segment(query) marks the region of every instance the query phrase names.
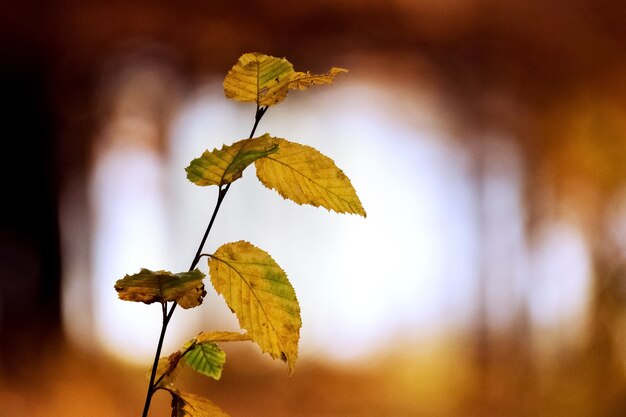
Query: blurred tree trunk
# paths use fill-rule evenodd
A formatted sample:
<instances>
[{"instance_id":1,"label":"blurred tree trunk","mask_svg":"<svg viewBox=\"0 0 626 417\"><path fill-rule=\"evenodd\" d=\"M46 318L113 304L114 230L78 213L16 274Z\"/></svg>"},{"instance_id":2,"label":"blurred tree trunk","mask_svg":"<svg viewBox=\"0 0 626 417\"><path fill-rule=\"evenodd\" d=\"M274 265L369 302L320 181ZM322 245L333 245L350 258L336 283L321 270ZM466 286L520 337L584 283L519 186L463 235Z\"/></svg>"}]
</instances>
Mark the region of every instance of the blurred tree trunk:
<instances>
[{"instance_id":1,"label":"blurred tree trunk","mask_svg":"<svg viewBox=\"0 0 626 417\"><path fill-rule=\"evenodd\" d=\"M55 159L55 134L46 89L45 63L40 57L16 58L5 53L2 58L11 61L0 66L0 84L3 92L1 104L3 148L4 162L0 164L3 201L0 217L0 252L2 256L0 267L0 367L1 373L16 374L26 361L32 363L44 349L49 349L60 332L60 258L58 216L58 192Z\"/></svg>"},{"instance_id":2,"label":"blurred tree trunk","mask_svg":"<svg viewBox=\"0 0 626 417\"><path fill-rule=\"evenodd\" d=\"M626 415L626 381L624 377L625 352L621 351L625 346L623 341L626 310L626 265L615 263L615 257L608 257L600 255L594 258L594 278L591 290L590 307L589 335L587 345L583 351L582 370L586 370L587 385L589 390L587 394L590 401L590 415L613 417Z\"/></svg>"}]
</instances>

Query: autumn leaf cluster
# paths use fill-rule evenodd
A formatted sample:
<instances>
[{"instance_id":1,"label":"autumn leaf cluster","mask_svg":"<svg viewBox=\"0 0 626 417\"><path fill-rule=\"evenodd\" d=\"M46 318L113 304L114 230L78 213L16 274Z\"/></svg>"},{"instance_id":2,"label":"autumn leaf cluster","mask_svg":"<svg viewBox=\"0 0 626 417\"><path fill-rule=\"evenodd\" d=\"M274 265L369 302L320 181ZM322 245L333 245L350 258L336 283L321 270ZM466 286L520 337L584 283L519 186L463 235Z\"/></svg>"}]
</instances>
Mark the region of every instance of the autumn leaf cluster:
<instances>
[{"instance_id":1,"label":"autumn leaf cluster","mask_svg":"<svg viewBox=\"0 0 626 417\"><path fill-rule=\"evenodd\" d=\"M172 395L172 415L181 417L222 416L228 415L207 399L179 390L176 384L176 376L182 367L186 366L203 375L216 379L220 378L226 355L217 343L240 341L252 341L273 358L284 360L291 375L298 357L298 347L302 323L300 308L295 291L285 272L268 253L248 242L242 240L221 245L213 254L205 254L212 288L221 295L238 320L242 332L211 331L202 333L183 344L179 350L159 359L151 370L151 385L148 391L165 390ZM335 164L333 160L311 147L265 133L261 136L242 139L218 149L207 150L191 161L186 170L188 181L199 186L217 186L222 199L232 183L240 179L248 166L255 164L257 178L263 185L295 203L323 207L330 211L367 216L349 179ZM255 127L268 108L283 101L290 90L304 90L312 86L332 83L336 76L348 71L332 67L328 73L319 75L295 71L288 60L256 53L243 54L226 76L223 84L226 97L238 101L255 103L257 108ZM141 269L139 273L128 275L116 282L115 287L120 299L148 304L161 303L165 315L167 303L173 303L186 309L200 306L206 293L204 282L205 274L194 267L199 259L198 254L190 271L178 273Z\"/></svg>"}]
</instances>

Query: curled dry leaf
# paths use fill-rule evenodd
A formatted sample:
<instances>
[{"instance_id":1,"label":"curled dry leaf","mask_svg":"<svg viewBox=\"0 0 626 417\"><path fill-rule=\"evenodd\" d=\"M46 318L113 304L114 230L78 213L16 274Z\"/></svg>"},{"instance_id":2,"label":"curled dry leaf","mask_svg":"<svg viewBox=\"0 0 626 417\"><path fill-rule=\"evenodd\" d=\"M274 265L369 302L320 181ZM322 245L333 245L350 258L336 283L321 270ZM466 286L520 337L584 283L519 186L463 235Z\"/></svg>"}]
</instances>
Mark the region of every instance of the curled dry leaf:
<instances>
[{"instance_id":1,"label":"curled dry leaf","mask_svg":"<svg viewBox=\"0 0 626 417\"><path fill-rule=\"evenodd\" d=\"M316 85L331 84L337 75L348 72L348 70L342 68L332 67L327 74L312 74L309 72L294 72L291 77L288 88L293 89L304 90Z\"/></svg>"},{"instance_id":2,"label":"curled dry leaf","mask_svg":"<svg viewBox=\"0 0 626 417\"><path fill-rule=\"evenodd\" d=\"M228 417L230 416L213 403L207 399L198 395L178 391L173 389L169 391L172 396L172 416L177 417Z\"/></svg>"},{"instance_id":3,"label":"curled dry leaf","mask_svg":"<svg viewBox=\"0 0 626 417\"><path fill-rule=\"evenodd\" d=\"M123 278L117 281L114 287L117 292L120 299L127 301L142 302L148 304L159 302L161 303L173 301L177 302L181 307L186 309L195 307L201 304L206 293L203 282L205 275L198 269L189 272L175 273L175 274L168 271L153 271L146 269L141 269L139 273L131 275L127 275Z\"/></svg>"}]
</instances>

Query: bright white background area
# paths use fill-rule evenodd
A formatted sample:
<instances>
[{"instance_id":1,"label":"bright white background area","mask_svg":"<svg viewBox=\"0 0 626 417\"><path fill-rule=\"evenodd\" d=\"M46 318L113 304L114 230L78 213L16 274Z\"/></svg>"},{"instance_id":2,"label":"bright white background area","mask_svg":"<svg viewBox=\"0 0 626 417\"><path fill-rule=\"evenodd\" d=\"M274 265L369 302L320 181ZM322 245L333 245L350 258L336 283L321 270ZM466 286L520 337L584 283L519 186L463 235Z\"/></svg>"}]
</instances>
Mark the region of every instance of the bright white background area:
<instances>
[{"instance_id":1,"label":"bright white background area","mask_svg":"<svg viewBox=\"0 0 626 417\"><path fill-rule=\"evenodd\" d=\"M479 205L470 152L446 134L444 119L427 95L375 87L365 81L345 79L328 88L290 94L284 103L269 109L257 131L313 146L333 159L351 180L367 212L367 219L298 205L261 186L251 165L230 189L204 250L210 254L223 243L244 239L269 252L290 277L302 308L301 357L323 354L343 361L379 351L395 341L420 342L471 324L476 314L478 279L482 270L490 279L490 315L510 319L512 306L532 294L532 318L542 324L557 323L579 315L585 303L587 282L586 251L582 238L570 228L550 228L536 249L529 250L524 235L521 189L523 166L510 149L494 153L483 191L486 203ZM93 327L97 340L109 351L145 363L153 356L160 327L160 307L119 301L112 286L116 280L145 268L186 272L213 210L218 189L196 186L187 181L184 168L204 151L247 138L253 123L254 105L231 102L224 97L219 80L208 84L185 102L171 127L168 153L160 154L151 146L126 145L122 137L97 158L90 185L93 215L91 260ZM202 330L238 330L237 321L206 280L208 294L202 307L192 310L177 310L167 335L165 353ZM74 294L80 291L79 276L65 275L64 315L70 336L79 341L87 323L74 316L77 309ZM485 231L492 246L481 244L480 209L491 213ZM67 213L63 224L72 223Z\"/></svg>"},{"instance_id":2,"label":"bright white background area","mask_svg":"<svg viewBox=\"0 0 626 417\"><path fill-rule=\"evenodd\" d=\"M473 267L471 252L473 226L471 220L472 203L466 180L467 160L429 125L415 130L415 124L427 122L420 102L399 103L402 109L391 108L393 97L365 86L345 83L310 95L291 94L284 103L269 110L258 129L258 134L266 133L313 146L333 159L351 179L368 214L366 219L295 204L264 188L255 177L253 167L246 171L242 180L231 187L207 249L210 253L223 242L245 239L268 251L290 276L302 307L303 325L301 350L303 354L318 352L343 357L351 357L379 349L397 336L413 339L454 323L467 316L471 303L463 299L471 295ZM222 99L221 87L208 88L191 103L175 127L172 137L172 172L178 171L203 150L213 148L248 136L255 106L227 102ZM188 258L200 234L216 194L215 190L200 190L189 185L183 176L170 174L172 191L187 213L175 228L181 258ZM405 111L409 125L396 121L395 111ZM221 301L207 302L230 314Z\"/></svg>"}]
</instances>

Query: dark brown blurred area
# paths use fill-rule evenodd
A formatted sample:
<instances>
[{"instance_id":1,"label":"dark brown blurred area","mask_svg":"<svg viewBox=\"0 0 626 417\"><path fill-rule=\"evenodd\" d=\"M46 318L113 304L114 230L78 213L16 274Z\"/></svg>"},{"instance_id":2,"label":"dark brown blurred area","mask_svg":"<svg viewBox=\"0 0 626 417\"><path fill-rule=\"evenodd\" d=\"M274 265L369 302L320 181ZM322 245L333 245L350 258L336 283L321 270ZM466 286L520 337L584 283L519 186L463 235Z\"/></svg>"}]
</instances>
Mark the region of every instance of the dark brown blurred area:
<instances>
[{"instance_id":1,"label":"dark brown blurred area","mask_svg":"<svg viewBox=\"0 0 626 417\"><path fill-rule=\"evenodd\" d=\"M87 205L86 191L79 186L95 156L94 140L105 112L100 99L104 73L118 70L135 55L165 63L176 73L184 91L190 91L207 77L222 77L242 53L252 51L287 57L297 67L321 73L331 66L345 67L380 84L400 84L418 71L430 75L457 138L473 151L476 181L481 182L487 138L495 133L514 139L526 167L524 194L526 227L531 241L545 219L564 216L581 228L591 251L593 278L589 310L591 324L588 336L578 349L565 349L547 370L532 358L527 312L522 307L512 328L493 330L481 313L462 343L471 356L471 371L461 371L436 363L435 356L412 368L402 361L413 353L393 354L368 371L307 364L291 381L271 366L251 372L244 367L227 370L223 384L211 385L217 401L235 416L575 416L616 417L626 415L625 345L626 307L626 248L607 233L606 221L626 183L626 4L617 0L535 0L514 2L480 0L276 2L267 0L240 2L139 0L77 1L36 1L4 2L0 14L0 81L4 161L1 165L4 197L0 219L0 403L8 405L7 415L58 416L138 415L143 393L142 370L128 369L105 358L75 351L65 343L60 316L61 261L58 210L62 191L79 181L78 204ZM430 381L442 390L432 396L427 381L395 385L412 369L417 376L442 368L444 381ZM156 405L153 415L167 415L167 403ZM451 399L445 407L444 400L447 388ZM276 406L277 391L285 402ZM254 384L262 384L263 397Z\"/></svg>"}]
</instances>

